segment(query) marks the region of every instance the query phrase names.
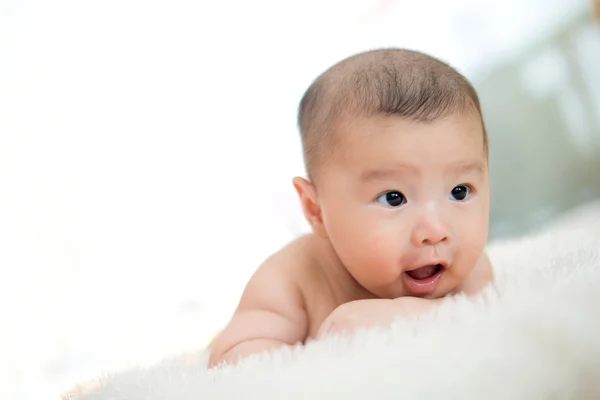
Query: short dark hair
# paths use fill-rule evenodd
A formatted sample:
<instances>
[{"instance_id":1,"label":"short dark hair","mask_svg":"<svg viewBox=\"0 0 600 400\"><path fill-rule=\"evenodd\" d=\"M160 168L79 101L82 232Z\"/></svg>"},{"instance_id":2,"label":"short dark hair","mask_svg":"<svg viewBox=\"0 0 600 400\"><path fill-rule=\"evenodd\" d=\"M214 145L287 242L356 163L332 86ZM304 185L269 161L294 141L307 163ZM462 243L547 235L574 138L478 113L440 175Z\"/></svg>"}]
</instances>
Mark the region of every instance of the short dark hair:
<instances>
[{"instance_id":1,"label":"short dark hair","mask_svg":"<svg viewBox=\"0 0 600 400\"><path fill-rule=\"evenodd\" d=\"M301 135L304 159L309 178L314 179L313 175L315 168L332 154L331 147L334 143L334 137L331 133L341 116L358 117L378 114L393 115L424 122L432 121L454 113L476 113L483 120L477 92L466 78L449 65L433 57L417 51L394 48L372 50L353 55L337 63L315 79L304 94L300 102L298 112L298 126ZM487 153L487 135L482 121L485 149Z\"/></svg>"}]
</instances>

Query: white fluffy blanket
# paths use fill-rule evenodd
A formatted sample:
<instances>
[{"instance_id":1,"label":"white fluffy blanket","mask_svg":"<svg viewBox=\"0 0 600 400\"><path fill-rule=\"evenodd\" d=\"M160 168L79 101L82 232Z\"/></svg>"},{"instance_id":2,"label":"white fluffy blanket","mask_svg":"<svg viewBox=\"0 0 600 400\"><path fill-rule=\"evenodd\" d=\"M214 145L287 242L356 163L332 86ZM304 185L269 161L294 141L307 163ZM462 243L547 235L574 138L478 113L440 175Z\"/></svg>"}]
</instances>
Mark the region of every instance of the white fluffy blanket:
<instances>
[{"instance_id":1,"label":"white fluffy blanket","mask_svg":"<svg viewBox=\"0 0 600 400\"><path fill-rule=\"evenodd\" d=\"M292 352L282 351L271 356L251 358L237 366L214 371L206 369L206 352L200 352L194 363L190 356L166 359L154 365L108 374L100 379L100 389L86 395L74 398L90 400L290 399L592 399L600 396L600 204L591 204L527 237L492 244L488 250L496 271L496 283L474 300L458 297L418 321L398 320L391 328L361 332L353 337L340 337L313 343Z\"/></svg>"}]
</instances>

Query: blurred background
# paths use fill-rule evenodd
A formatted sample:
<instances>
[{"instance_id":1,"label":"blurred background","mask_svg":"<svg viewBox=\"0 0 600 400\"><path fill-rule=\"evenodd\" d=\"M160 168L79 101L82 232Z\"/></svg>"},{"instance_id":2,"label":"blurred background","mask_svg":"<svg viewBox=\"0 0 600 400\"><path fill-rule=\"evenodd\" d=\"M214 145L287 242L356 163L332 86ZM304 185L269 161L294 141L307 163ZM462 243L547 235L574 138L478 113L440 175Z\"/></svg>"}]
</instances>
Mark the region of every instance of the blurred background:
<instances>
[{"instance_id":1,"label":"blurred background","mask_svg":"<svg viewBox=\"0 0 600 400\"><path fill-rule=\"evenodd\" d=\"M593 18L593 0L507 0L237 1L229 2L110 0L95 2L80 0L0 0L0 319L0 399L54 399L57 393L106 369L152 359L171 352L201 348L226 323L248 278L265 257L307 229L291 184L291 177L304 174L295 119L297 103L309 83L330 65L355 52L382 46L401 46L421 50L448 61L471 79L480 93L490 138L493 200L491 240L525 234L570 209L600 197L600 31Z\"/></svg>"}]
</instances>

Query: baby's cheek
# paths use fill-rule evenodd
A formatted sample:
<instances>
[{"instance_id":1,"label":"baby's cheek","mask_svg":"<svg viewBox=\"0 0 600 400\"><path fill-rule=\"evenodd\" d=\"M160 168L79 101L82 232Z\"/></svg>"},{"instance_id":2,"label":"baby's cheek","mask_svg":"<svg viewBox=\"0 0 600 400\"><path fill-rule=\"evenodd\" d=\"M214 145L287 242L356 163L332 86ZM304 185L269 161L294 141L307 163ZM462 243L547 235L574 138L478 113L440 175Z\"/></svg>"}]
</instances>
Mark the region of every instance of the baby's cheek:
<instances>
[{"instance_id":1,"label":"baby's cheek","mask_svg":"<svg viewBox=\"0 0 600 400\"><path fill-rule=\"evenodd\" d=\"M485 249L485 245L486 241L481 235L472 235L466 243L462 247L459 251L461 252L461 261L462 271L460 271L460 276L466 277L473 269L480 258Z\"/></svg>"},{"instance_id":2,"label":"baby's cheek","mask_svg":"<svg viewBox=\"0 0 600 400\"><path fill-rule=\"evenodd\" d=\"M353 250L357 264L357 268L361 268L371 281L377 284L381 284L386 283L391 280L396 280L399 268L399 263L402 255L400 250L399 241L399 237L394 239L394 235L382 235L374 233L369 235L363 235L363 246L356 246Z\"/></svg>"},{"instance_id":3,"label":"baby's cheek","mask_svg":"<svg viewBox=\"0 0 600 400\"><path fill-rule=\"evenodd\" d=\"M353 222L336 231L331 238L338 255L351 274L364 286L368 289L385 285L392 281L397 280L399 261L402 255L401 247L402 239L397 231L391 231L390 227L396 224L381 224L377 218L360 218L360 213Z\"/></svg>"}]
</instances>

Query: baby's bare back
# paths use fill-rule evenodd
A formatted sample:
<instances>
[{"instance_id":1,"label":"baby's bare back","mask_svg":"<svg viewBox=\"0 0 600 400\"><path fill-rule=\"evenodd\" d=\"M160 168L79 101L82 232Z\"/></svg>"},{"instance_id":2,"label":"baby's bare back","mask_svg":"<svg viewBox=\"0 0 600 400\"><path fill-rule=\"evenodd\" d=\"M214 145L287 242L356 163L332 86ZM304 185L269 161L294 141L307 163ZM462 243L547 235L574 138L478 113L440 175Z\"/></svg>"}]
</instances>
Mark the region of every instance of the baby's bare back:
<instances>
[{"instance_id":1,"label":"baby's bare back","mask_svg":"<svg viewBox=\"0 0 600 400\"><path fill-rule=\"evenodd\" d=\"M323 321L342 303L353 300L351 293L341 293L338 289L352 286L338 281L334 288L330 281L330 275L324 269L324 263L320 260L319 247L315 244L316 238L309 234L294 241L267 259L256 271L246 286L236 310L229 323L213 342L210 347L211 355L209 365L213 366L225 361L232 364L241 357L271 349L286 346L294 346L316 336ZM336 276L342 280L347 278Z\"/></svg>"}]
</instances>

